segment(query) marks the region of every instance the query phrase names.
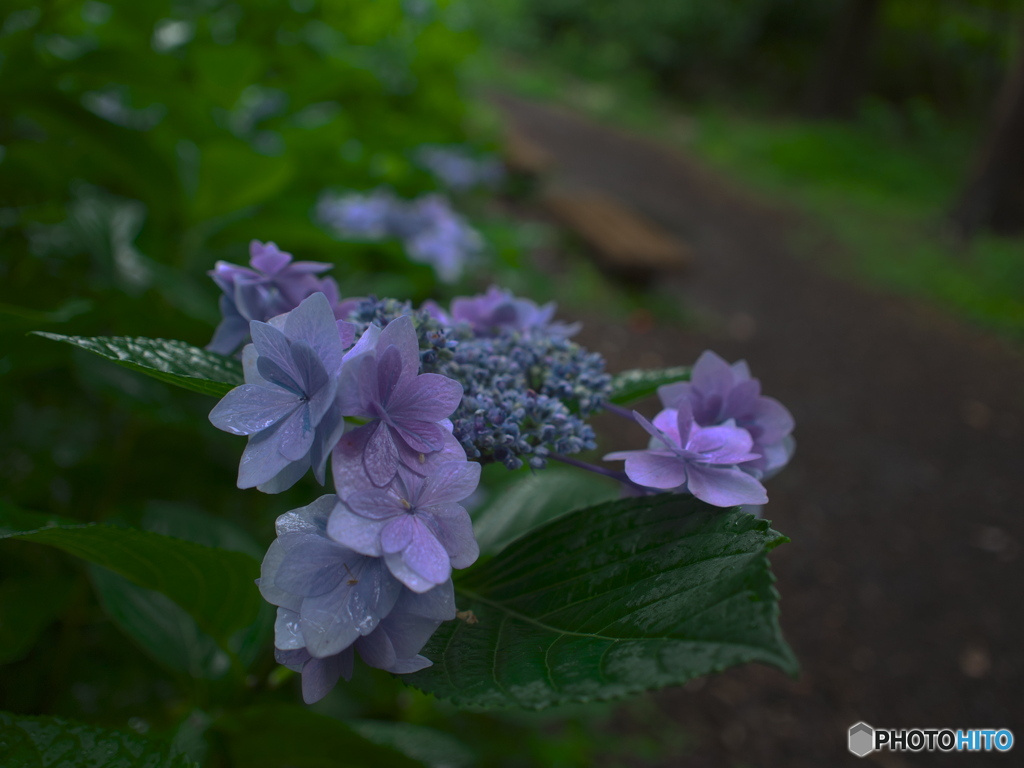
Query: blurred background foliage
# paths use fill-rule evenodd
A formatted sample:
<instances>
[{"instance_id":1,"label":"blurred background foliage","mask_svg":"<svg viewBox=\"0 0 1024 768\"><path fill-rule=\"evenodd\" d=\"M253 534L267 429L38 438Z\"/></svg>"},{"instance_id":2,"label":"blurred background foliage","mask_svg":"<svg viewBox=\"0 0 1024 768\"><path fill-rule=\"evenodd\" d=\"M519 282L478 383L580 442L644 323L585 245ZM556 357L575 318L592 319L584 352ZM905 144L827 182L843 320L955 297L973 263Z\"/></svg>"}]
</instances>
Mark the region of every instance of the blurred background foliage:
<instances>
[{"instance_id":1,"label":"blurred background foliage","mask_svg":"<svg viewBox=\"0 0 1024 768\"><path fill-rule=\"evenodd\" d=\"M445 298L429 266L410 264L396 244L339 243L312 220L319 193L389 186L405 198L434 190L437 182L412 161L423 144L494 143L494 123L467 93L498 86L552 99L674 142L812 214L819 227L804 251L821 259L822 241L840 243L860 275L946 303L1004 333L1024 339L1024 261L1019 241L981 233L967 249L949 238L943 223L984 143L993 102L1017 55L1023 0L694 0L640 4L623 0L494 0L478 3L431 0L48 0L4 0L0 33L0 500L84 520L112 520L259 555L277 513L306 503L317 491L309 477L287 495L272 497L232 487L240 445L205 421L212 402L25 333L34 329L74 334L168 337L205 345L217 320L217 290L204 274L218 258L245 264L249 239L272 240L302 259L332 261L344 294ZM242 705L256 693L294 703L295 690L272 664L266 622L238 641L239 669L176 606L109 573L30 543L5 541L0 559L0 710L64 716L171 738L188 754L224 765L238 730L207 734L214 715ZM658 710L643 698L614 714L604 705L550 716L462 714L403 688L388 675L364 670L317 710L326 715L397 720L458 735L462 764L579 765L666 756L685 749L684 738L668 744ZM503 275L517 281L518 251L533 234L490 219L486 202L468 202ZM603 290L591 273L575 274L566 289L590 301ZM829 58L852 28L862 35L844 69ZM551 286L535 280L538 300L550 298ZM294 711L277 721L297 728Z\"/></svg>"}]
</instances>

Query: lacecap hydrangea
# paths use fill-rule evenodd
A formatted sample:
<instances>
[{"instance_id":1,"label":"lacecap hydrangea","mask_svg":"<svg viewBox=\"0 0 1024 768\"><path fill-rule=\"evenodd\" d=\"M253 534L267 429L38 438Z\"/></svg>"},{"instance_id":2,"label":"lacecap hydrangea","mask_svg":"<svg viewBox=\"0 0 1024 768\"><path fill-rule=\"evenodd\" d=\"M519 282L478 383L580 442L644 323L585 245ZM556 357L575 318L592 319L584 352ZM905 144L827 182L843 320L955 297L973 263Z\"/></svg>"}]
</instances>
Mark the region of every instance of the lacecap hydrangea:
<instances>
[{"instance_id":1,"label":"lacecap hydrangea","mask_svg":"<svg viewBox=\"0 0 1024 768\"><path fill-rule=\"evenodd\" d=\"M278 610L274 639L278 662L301 673L304 700L315 702L352 671L356 654L368 665L399 674L412 673L432 664L420 652L441 622L456 618L452 571L473 565L480 553L464 503L478 488L482 463L499 462L514 470L525 465L540 471L553 459L620 479L630 493L687 492L718 506L766 502L762 479L778 470L792 454L792 418L778 402L764 397L744 364L731 366L709 352L700 358L689 382L669 384L659 391L666 408L650 422L611 403L612 381L602 358L570 340L577 328L554 320L554 309L494 288L479 296L457 298L447 309L430 302L419 308L395 299L362 298L341 302L333 280L324 287L323 264L297 262L271 244L253 243L253 269L219 263L216 272L235 339L252 339L241 352L245 383L229 392L209 415L214 426L249 439L239 466L238 486L275 494L291 487L309 471L325 486L330 465L334 492L278 517L276 537L264 560L258 588ZM648 449L611 453L607 459L626 459L624 473L581 461L573 455L598 447L587 417L604 408L638 422L651 435ZM234 314L240 305L254 308L243 338Z\"/></svg>"}]
</instances>

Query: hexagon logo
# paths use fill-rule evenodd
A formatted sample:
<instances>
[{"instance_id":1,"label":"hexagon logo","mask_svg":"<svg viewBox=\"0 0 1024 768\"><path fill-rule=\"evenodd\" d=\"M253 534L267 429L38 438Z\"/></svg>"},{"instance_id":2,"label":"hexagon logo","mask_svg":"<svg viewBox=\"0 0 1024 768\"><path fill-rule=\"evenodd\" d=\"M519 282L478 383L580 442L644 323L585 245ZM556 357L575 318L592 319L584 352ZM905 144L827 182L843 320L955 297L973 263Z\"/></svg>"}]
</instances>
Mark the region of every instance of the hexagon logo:
<instances>
[{"instance_id":1,"label":"hexagon logo","mask_svg":"<svg viewBox=\"0 0 1024 768\"><path fill-rule=\"evenodd\" d=\"M859 757L864 757L873 751L873 739L874 729L865 723L860 722L849 728L849 739L848 746L850 752Z\"/></svg>"}]
</instances>

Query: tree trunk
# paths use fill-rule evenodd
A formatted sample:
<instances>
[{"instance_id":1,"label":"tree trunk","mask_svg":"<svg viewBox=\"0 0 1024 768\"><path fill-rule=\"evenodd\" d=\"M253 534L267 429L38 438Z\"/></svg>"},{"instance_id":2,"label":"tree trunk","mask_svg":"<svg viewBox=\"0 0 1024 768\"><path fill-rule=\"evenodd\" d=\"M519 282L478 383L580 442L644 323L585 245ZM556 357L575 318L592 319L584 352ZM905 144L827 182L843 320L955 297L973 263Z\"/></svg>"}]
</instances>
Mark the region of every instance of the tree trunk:
<instances>
[{"instance_id":1,"label":"tree trunk","mask_svg":"<svg viewBox=\"0 0 1024 768\"><path fill-rule=\"evenodd\" d=\"M1008 74L996 102L990 128L984 142L976 153L976 158L960 197L950 214L951 221L957 233L966 240L982 230L990 230L1000 234L1018 234L1024 231L1024 34L1016 63Z\"/></svg>"},{"instance_id":2,"label":"tree trunk","mask_svg":"<svg viewBox=\"0 0 1024 768\"><path fill-rule=\"evenodd\" d=\"M808 117L819 118L847 119L855 116L864 88L870 48L877 30L881 0L847 0L827 40L806 97L805 112Z\"/></svg>"}]
</instances>

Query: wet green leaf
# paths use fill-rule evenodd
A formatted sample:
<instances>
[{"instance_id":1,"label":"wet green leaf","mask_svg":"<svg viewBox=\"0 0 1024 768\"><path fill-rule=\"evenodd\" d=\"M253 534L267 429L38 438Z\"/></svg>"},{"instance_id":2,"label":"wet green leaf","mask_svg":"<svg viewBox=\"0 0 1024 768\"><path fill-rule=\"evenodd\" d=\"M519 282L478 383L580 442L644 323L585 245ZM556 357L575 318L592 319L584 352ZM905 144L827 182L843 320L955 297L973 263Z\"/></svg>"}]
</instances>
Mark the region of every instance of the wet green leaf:
<instances>
[{"instance_id":1,"label":"wet green leaf","mask_svg":"<svg viewBox=\"0 0 1024 768\"><path fill-rule=\"evenodd\" d=\"M779 629L777 598L767 558L768 551L787 540L764 521L734 509L717 509L688 496L667 494L612 502L566 515L510 545L497 557L457 579L458 608L473 615L442 625L422 653L436 665L403 679L417 688L466 706L540 708L556 704L612 699L644 690L676 684L744 662L759 661L795 673L797 664Z\"/></svg>"},{"instance_id":2,"label":"wet green leaf","mask_svg":"<svg viewBox=\"0 0 1024 768\"><path fill-rule=\"evenodd\" d=\"M687 365L655 370L636 369L623 372L613 376L611 394L609 398L611 402L622 405L637 401L654 394L660 386L678 381L689 380L691 369Z\"/></svg>"},{"instance_id":3,"label":"wet green leaf","mask_svg":"<svg viewBox=\"0 0 1024 768\"><path fill-rule=\"evenodd\" d=\"M198 348L184 342L175 340L122 337L89 337L67 336L45 332L33 332L39 336L79 347L124 366L171 384L200 393L221 397L234 387L243 384L242 364L237 360Z\"/></svg>"}]
</instances>

